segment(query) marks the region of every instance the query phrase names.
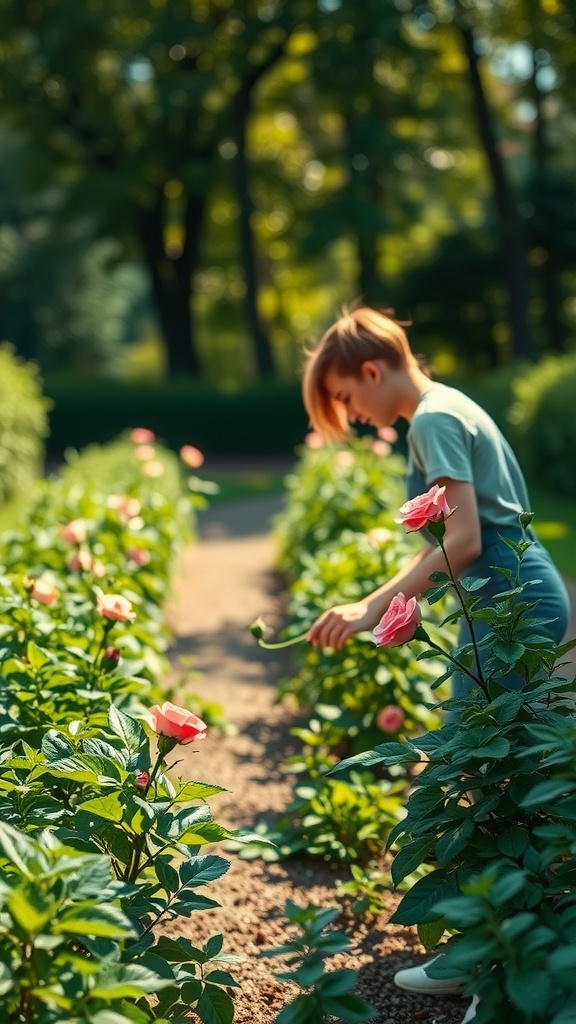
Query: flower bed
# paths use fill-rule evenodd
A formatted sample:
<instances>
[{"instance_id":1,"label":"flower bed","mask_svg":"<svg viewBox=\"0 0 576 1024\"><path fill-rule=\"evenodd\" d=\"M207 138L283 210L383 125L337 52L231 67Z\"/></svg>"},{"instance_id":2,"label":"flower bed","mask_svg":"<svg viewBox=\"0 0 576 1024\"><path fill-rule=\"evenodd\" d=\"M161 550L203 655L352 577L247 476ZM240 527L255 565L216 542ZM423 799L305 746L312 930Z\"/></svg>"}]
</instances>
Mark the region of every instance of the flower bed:
<instances>
[{"instance_id":1,"label":"flower bed","mask_svg":"<svg viewBox=\"0 0 576 1024\"><path fill-rule=\"evenodd\" d=\"M199 949L188 939L169 940L156 932L156 925L217 903L196 891L227 871L228 860L200 852L205 845L231 835L214 821L206 800L222 788L210 783L175 779L174 746L202 739L206 727L200 718L168 702L160 706L158 680L165 667L167 633L161 607L178 547L192 537L194 508L202 499L200 482L184 473L180 462L143 429L103 449L95 448L72 458L70 465L39 489L21 526L0 541L0 615L1 649L0 724L3 746L0 768L0 863L2 867L0 949L0 1004L8 1021L53 1024L65 1020L101 1024L179 1019L193 1010L202 1021L232 1021L231 978L221 934ZM189 447L182 455L188 468L197 468L199 453Z\"/></svg>"}]
</instances>

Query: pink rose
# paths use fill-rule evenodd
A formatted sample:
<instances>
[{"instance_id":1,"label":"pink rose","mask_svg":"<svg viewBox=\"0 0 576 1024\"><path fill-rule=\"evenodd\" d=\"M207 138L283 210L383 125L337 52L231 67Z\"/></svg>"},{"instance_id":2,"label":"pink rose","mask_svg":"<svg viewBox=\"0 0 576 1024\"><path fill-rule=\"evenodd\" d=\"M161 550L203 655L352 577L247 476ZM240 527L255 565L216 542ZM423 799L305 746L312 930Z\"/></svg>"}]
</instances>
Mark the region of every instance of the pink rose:
<instances>
[{"instance_id":1,"label":"pink rose","mask_svg":"<svg viewBox=\"0 0 576 1024\"><path fill-rule=\"evenodd\" d=\"M406 526L410 532L422 529L430 522L437 522L448 517L454 510L449 507L445 495L446 488L434 484L429 491L412 499L403 504L399 510L399 517L394 521Z\"/></svg>"},{"instance_id":2,"label":"pink rose","mask_svg":"<svg viewBox=\"0 0 576 1024\"><path fill-rule=\"evenodd\" d=\"M150 784L151 778L148 772L144 771L140 771L135 777L135 783L138 787L142 788L146 788Z\"/></svg>"},{"instance_id":3,"label":"pink rose","mask_svg":"<svg viewBox=\"0 0 576 1024\"><path fill-rule=\"evenodd\" d=\"M398 732L404 723L405 717L404 713L401 708L392 705L381 708L376 716L375 722L378 728L385 732L394 733Z\"/></svg>"},{"instance_id":4,"label":"pink rose","mask_svg":"<svg viewBox=\"0 0 576 1024\"><path fill-rule=\"evenodd\" d=\"M72 554L68 559L66 564L69 570L73 572L88 571L92 568L93 561L91 553L85 549L79 549Z\"/></svg>"},{"instance_id":5,"label":"pink rose","mask_svg":"<svg viewBox=\"0 0 576 1024\"><path fill-rule=\"evenodd\" d=\"M144 462L149 460L154 459L156 453L154 447L148 444L143 444L138 446L134 449L134 453L137 459Z\"/></svg>"},{"instance_id":6,"label":"pink rose","mask_svg":"<svg viewBox=\"0 0 576 1024\"><path fill-rule=\"evenodd\" d=\"M156 439L155 435L151 430L141 427L139 428L135 428L131 431L130 436L131 440L136 444L140 445L153 443Z\"/></svg>"},{"instance_id":7,"label":"pink rose","mask_svg":"<svg viewBox=\"0 0 576 1024\"><path fill-rule=\"evenodd\" d=\"M377 433L379 438L393 445L398 439L398 434L396 430L391 426L387 426L378 429Z\"/></svg>"},{"instance_id":8,"label":"pink rose","mask_svg":"<svg viewBox=\"0 0 576 1024\"><path fill-rule=\"evenodd\" d=\"M117 511L121 518L128 519L138 516L141 510L140 502L137 498L119 495L109 495L107 502L108 507Z\"/></svg>"},{"instance_id":9,"label":"pink rose","mask_svg":"<svg viewBox=\"0 0 576 1024\"><path fill-rule=\"evenodd\" d=\"M145 566L150 563L151 557L149 551L133 546L127 550L127 559L135 563L140 566Z\"/></svg>"},{"instance_id":10,"label":"pink rose","mask_svg":"<svg viewBox=\"0 0 576 1024\"><path fill-rule=\"evenodd\" d=\"M180 450L180 457L187 466L194 469L200 468L204 462L204 455L199 449L191 445L184 445Z\"/></svg>"},{"instance_id":11,"label":"pink rose","mask_svg":"<svg viewBox=\"0 0 576 1024\"><path fill-rule=\"evenodd\" d=\"M304 439L306 446L312 449L321 449L324 445L324 440L321 434L315 431L311 431L306 435Z\"/></svg>"},{"instance_id":12,"label":"pink rose","mask_svg":"<svg viewBox=\"0 0 576 1024\"><path fill-rule=\"evenodd\" d=\"M406 601L404 594L400 592L394 597L373 633L377 646L386 646L391 647L398 646L412 639L421 621L421 611L415 596Z\"/></svg>"},{"instance_id":13,"label":"pink rose","mask_svg":"<svg viewBox=\"0 0 576 1024\"><path fill-rule=\"evenodd\" d=\"M164 474L164 467L161 462L155 460L144 462L142 467L142 471L148 478L158 478Z\"/></svg>"},{"instance_id":14,"label":"pink rose","mask_svg":"<svg viewBox=\"0 0 576 1024\"><path fill-rule=\"evenodd\" d=\"M97 609L100 615L111 620L123 622L134 620L137 614L133 611L131 602L126 598L120 595L110 594L104 594L100 591L97 591Z\"/></svg>"},{"instance_id":15,"label":"pink rose","mask_svg":"<svg viewBox=\"0 0 576 1024\"><path fill-rule=\"evenodd\" d=\"M37 601L42 604L49 606L55 603L59 596L59 591L49 582L40 578L31 581L33 585L30 591L30 596Z\"/></svg>"},{"instance_id":16,"label":"pink rose","mask_svg":"<svg viewBox=\"0 0 576 1024\"><path fill-rule=\"evenodd\" d=\"M68 543L79 544L83 542L86 538L86 524L84 519L75 519L67 524L61 529L60 534L61 539Z\"/></svg>"},{"instance_id":17,"label":"pink rose","mask_svg":"<svg viewBox=\"0 0 576 1024\"><path fill-rule=\"evenodd\" d=\"M205 738L207 727L204 722L192 713L167 701L160 706L155 704L149 711L151 725L158 735L174 739L179 743L184 745L195 740L200 740Z\"/></svg>"}]
</instances>

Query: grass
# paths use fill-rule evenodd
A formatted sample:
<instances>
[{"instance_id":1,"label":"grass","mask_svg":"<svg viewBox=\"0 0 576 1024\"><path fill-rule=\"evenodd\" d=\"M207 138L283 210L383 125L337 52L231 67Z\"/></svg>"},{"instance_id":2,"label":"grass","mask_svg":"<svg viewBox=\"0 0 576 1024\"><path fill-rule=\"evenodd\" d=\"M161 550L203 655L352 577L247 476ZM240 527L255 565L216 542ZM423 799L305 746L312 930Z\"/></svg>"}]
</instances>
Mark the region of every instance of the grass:
<instances>
[{"instance_id":1,"label":"grass","mask_svg":"<svg viewBox=\"0 0 576 1024\"><path fill-rule=\"evenodd\" d=\"M219 488L218 493L210 497L209 501L211 506L219 502L260 496L267 494L282 494L284 486L285 473L258 470L219 472L209 473L210 480L217 484Z\"/></svg>"}]
</instances>

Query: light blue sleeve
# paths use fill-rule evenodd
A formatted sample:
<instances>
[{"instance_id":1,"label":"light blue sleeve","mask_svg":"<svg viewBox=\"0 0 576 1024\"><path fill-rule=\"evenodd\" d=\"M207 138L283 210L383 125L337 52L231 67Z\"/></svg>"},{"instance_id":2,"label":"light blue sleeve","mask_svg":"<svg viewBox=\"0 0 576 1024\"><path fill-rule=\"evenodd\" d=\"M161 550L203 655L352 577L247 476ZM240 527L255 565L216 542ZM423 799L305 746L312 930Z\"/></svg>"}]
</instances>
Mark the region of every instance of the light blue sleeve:
<instances>
[{"instance_id":1,"label":"light blue sleeve","mask_svg":"<svg viewBox=\"0 0 576 1024\"><path fill-rule=\"evenodd\" d=\"M421 413L413 418L409 433L409 442L415 462L425 478L427 486L431 486L436 480L443 477L462 482L474 483L472 463L472 451L474 440L474 434L464 422L457 416L441 412L433 411Z\"/></svg>"}]
</instances>

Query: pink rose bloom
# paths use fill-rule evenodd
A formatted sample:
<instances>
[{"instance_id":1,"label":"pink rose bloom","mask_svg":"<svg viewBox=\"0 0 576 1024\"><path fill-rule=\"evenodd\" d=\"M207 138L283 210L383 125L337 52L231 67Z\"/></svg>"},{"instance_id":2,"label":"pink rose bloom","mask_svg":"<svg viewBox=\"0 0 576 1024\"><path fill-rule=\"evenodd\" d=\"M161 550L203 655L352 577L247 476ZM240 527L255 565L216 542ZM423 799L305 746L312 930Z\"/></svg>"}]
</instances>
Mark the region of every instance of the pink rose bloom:
<instances>
[{"instance_id":1,"label":"pink rose bloom","mask_svg":"<svg viewBox=\"0 0 576 1024\"><path fill-rule=\"evenodd\" d=\"M149 551L135 546L128 549L127 554L127 559L135 563L140 566L144 566L150 563L151 557Z\"/></svg>"},{"instance_id":2,"label":"pink rose bloom","mask_svg":"<svg viewBox=\"0 0 576 1024\"><path fill-rule=\"evenodd\" d=\"M104 594L100 591L97 591L97 610L103 617L111 620L123 622L134 620L137 614L133 611L131 602L126 598L120 595L110 594Z\"/></svg>"},{"instance_id":3,"label":"pink rose bloom","mask_svg":"<svg viewBox=\"0 0 576 1024\"><path fill-rule=\"evenodd\" d=\"M375 720L377 726L384 732L395 733L399 731L403 724L405 719L405 715L401 708L391 705L380 709Z\"/></svg>"},{"instance_id":4,"label":"pink rose bloom","mask_svg":"<svg viewBox=\"0 0 576 1024\"><path fill-rule=\"evenodd\" d=\"M136 785L141 788L145 788L149 785L151 778L148 772L142 771L136 775L134 780Z\"/></svg>"},{"instance_id":5,"label":"pink rose bloom","mask_svg":"<svg viewBox=\"0 0 576 1024\"><path fill-rule=\"evenodd\" d=\"M448 517L454 510L449 507L445 495L446 488L434 484L429 491L410 500L403 504L399 510L399 517L394 521L406 526L409 531L414 531L422 529L430 522L437 522Z\"/></svg>"},{"instance_id":6,"label":"pink rose bloom","mask_svg":"<svg viewBox=\"0 0 576 1024\"><path fill-rule=\"evenodd\" d=\"M138 516L141 510L140 502L137 498L119 495L109 495L107 502L108 507L117 511L121 518L129 519Z\"/></svg>"},{"instance_id":7,"label":"pink rose bloom","mask_svg":"<svg viewBox=\"0 0 576 1024\"><path fill-rule=\"evenodd\" d=\"M91 553L85 549L80 549L74 552L67 560L67 567L72 572L89 571L92 567L93 561Z\"/></svg>"},{"instance_id":8,"label":"pink rose bloom","mask_svg":"<svg viewBox=\"0 0 576 1024\"><path fill-rule=\"evenodd\" d=\"M153 443L156 439L154 432L146 428L140 427L139 428L135 428L131 431L130 436L131 440L136 444L140 445Z\"/></svg>"},{"instance_id":9,"label":"pink rose bloom","mask_svg":"<svg viewBox=\"0 0 576 1024\"><path fill-rule=\"evenodd\" d=\"M52 584L45 580L39 578L33 581L33 585L30 591L30 596L37 601L42 604L49 606L55 603L59 595L59 591Z\"/></svg>"},{"instance_id":10,"label":"pink rose bloom","mask_svg":"<svg viewBox=\"0 0 576 1024\"><path fill-rule=\"evenodd\" d=\"M386 646L391 647L398 646L412 639L421 621L421 611L415 596L406 601L404 594L400 592L394 597L373 633L377 646Z\"/></svg>"},{"instance_id":11,"label":"pink rose bloom","mask_svg":"<svg viewBox=\"0 0 576 1024\"><path fill-rule=\"evenodd\" d=\"M391 454L391 448L388 442L381 439L376 439L373 443L371 447L371 451L376 455L380 457L385 457Z\"/></svg>"},{"instance_id":12,"label":"pink rose bloom","mask_svg":"<svg viewBox=\"0 0 576 1024\"><path fill-rule=\"evenodd\" d=\"M164 474L164 467L162 463L156 460L143 463L142 472L148 477L153 479L160 477Z\"/></svg>"},{"instance_id":13,"label":"pink rose bloom","mask_svg":"<svg viewBox=\"0 0 576 1024\"><path fill-rule=\"evenodd\" d=\"M200 468L204 462L204 455L199 449L191 445L184 445L180 450L180 457L184 463L184 464L193 469Z\"/></svg>"},{"instance_id":14,"label":"pink rose bloom","mask_svg":"<svg viewBox=\"0 0 576 1024\"><path fill-rule=\"evenodd\" d=\"M387 426L378 429L377 433L379 438L393 445L398 439L398 434L396 430L391 426Z\"/></svg>"},{"instance_id":15,"label":"pink rose bloom","mask_svg":"<svg viewBox=\"0 0 576 1024\"><path fill-rule=\"evenodd\" d=\"M321 434L315 431L312 431L305 435L304 441L307 447L314 449L321 449L324 445L324 440Z\"/></svg>"},{"instance_id":16,"label":"pink rose bloom","mask_svg":"<svg viewBox=\"0 0 576 1024\"><path fill-rule=\"evenodd\" d=\"M167 701L160 706L155 704L149 711L151 725L155 732L159 735L174 739L181 744L186 744L196 740L205 739L207 728L206 724L194 714Z\"/></svg>"},{"instance_id":17,"label":"pink rose bloom","mask_svg":"<svg viewBox=\"0 0 576 1024\"><path fill-rule=\"evenodd\" d=\"M138 445L134 450L134 453L137 459L143 462L154 459L156 453L154 447L148 444Z\"/></svg>"},{"instance_id":18,"label":"pink rose bloom","mask_svg":"<svg viewBox=\"0 0 576 1024\"><path fill-rule=\"evenodd\" d=\"M67 524L61 529L60 534L61 539L68 543L79 544L83 542L86 538L86 522L82 519L75 519Z\"/></svg>"}]
</instances>

